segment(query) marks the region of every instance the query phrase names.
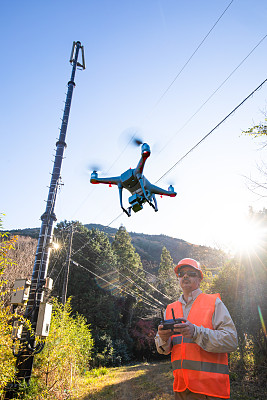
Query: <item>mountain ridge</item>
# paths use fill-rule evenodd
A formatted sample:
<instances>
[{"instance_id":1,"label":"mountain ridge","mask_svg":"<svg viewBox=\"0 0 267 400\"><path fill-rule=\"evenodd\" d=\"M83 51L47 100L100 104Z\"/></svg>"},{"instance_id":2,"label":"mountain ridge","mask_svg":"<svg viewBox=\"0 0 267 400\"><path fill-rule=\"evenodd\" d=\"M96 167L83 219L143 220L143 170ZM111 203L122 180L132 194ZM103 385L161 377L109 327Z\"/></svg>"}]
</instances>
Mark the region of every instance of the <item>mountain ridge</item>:
<instances>
[{"instance_id":1,"label":"mountain ridge","mask_svg":"<svg viewBox=\"0 0 267 400\"><path fill-rule=\"evenodd\" d=\"M162 248L165 246L170 253L175 265L181 258L195 258L209 270L217 272L222 267L226 260L226 255L223 251L209 247L190 243L182 239L174 238L163 234L155 235L133 232L128 232L132 240L133 245L140 256L143 264L150 272L155 272L159 265L161 258ZM118 229L101 225L101 224L90 223L83 225L88 229L97 229L104 232L108 237L111 243L114 239L116 233ZM22 229L17 229L9 230L9 233L13 235L28 236L38 239L40 228L26 228Z\"/></svg>"}]
</instances>

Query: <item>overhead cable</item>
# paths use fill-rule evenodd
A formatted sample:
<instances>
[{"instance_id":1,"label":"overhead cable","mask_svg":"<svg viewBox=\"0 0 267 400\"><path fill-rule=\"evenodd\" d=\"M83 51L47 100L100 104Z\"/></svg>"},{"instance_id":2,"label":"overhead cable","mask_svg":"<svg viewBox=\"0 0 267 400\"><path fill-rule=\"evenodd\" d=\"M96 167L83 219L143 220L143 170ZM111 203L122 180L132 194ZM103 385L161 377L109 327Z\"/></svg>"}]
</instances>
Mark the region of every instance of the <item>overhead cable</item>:
<instances>
[{"instance_id":1,"label":"overhead cable","mask_svg":"<svg viewBox=\"0 0 267 400\"><path fill-rule=\"evenodd\" d=\"M267 35L265 35L254 47L248 54L237 66L227 77L218 87L205 101L195 112L185 123L172 137L169 141L167 141L160 151L157 153L159 154L163 151L176 135L184 129L188 124L199 112L208 102L219 90L230 78L237 70L248 58L265 39L266 39ZM107 226L110 226L112 224L124 214L120 213L117 217L112 220ZM181 70L173 82L160 98L162 98L171 86L182 71L183 70ZM124 152L127 147L132 140L135 136L135 133L131 138L130 140L125 147L123 151ZM159 182L166 174L170 172L173 168L172 168L164 174L157 182ZM227 10L233 1L231 1L227 8L226 8L224 12ZM224 13L223 13L217 22L218 22ZM118 159L111 165L113 166L114 164ZM181 160L180 160L176 163L178 164ZM197 144L195 147L199 146ZM193 53L192 57L195 54ZM183 159L187 154L182 158ZM255 91L257 90L259 89L255 89ZM220 125L219 123L217 127ZM221 123L224 122L223 120ZM188 151L191 152L192 150ZM204 137L203 140L205 139Z\"/></svg>"},{"instance_id":2,"label":"overhead cable","mask_svg":"<svg viewBox=\"0 0 267 400\"><path fill-rule=\"evenodd\" d=\"M133 280L130 277L126 276L120 271L115 268L113 268L113 271L118 273L120 275L125 279L127 280L132 284L138 288L136 289L138 289L146 293L146 295L152 298L155 303L159 303L160 305L164 306L164 304L154 297L148 293L147 294L146 290L141 287ZM90 260L87 260L87 263L88 262L98 269L102 272L106 273L106 271L102 271L104 270L98 265ZM98 256L100 255L96 252L96 251L91 248L89 249ZM160 292L161 294L169 299L169 298L162 293ZM82 254L81 256L85 258ZM101 249L101 246L100 247Z\"/></svg>"},{"instance_id":3,"label":"overhead cable","mask_svg":"<svg viewBox=\"0 0 267 400\"><path fill-rule=\"evenodd\" d=\"M255 89L237 106L224 118L210 131L198 142L183 156L168 170L155 182L157 183L164 177L172 170L186 157L204 141L209 136L224 122L242 105L257 91L266 83L267 79L266 79Z\"/></svg>"},{"instance_id":4,"label":"overhead cable","mask_svg":"<svg viewBox=\"0 0 267 400\"><path fill-rule=\"evenodd\" d=\"M83 266L75 261L71 259L71 262L75 265L80 267L86 270L93 275L99 279L100 279L109 284L131 296L135 298L138 297L142 298L142 301L148 305L156 310L158 310L158 307L152 304L146 299L144 300L143 296L134 292L136 294L134 295L128 291L127 291L119 286L113 284L109 282L103 278L87 268Z\"/></svg>"},{"instance_id":5,"label":"overhead cable","mask_svg":"<svg viewBox=\"0 0 267 400\"><path fill-rule=\"evenodd\" d=\"M138 278L145 282L147 284L155 291L156 291L169 300L173 300L172 299L153 286L153 285L148 282L140 276L139 276L129 269L127 266L123 265L123 267L130 271L130 272Z\"/></svg>"},{"instance_id":6,"label":"overhead cable","mask_svg":"<svg viewBox=\"0 0 267 400\"><path fill-rule=\"evenodd\" d=\"M124 275L122 272L115 268L113 268L113 271L116 272L129 282L135 286L139 290L145 292L146 296L147 296L151 297L154 302L163 306L164 306L164 304L149 293L143 288L140 286L132 279L128 276ZM90 260L87 260L90 264L102 272L106 273L107 272L102 270L104 269L102 268L98 265ZM98 255L92 248L91 251L93 251L98 257ZM169 298L162 293L160 292L163 296L168 298L170 300ZM141 295L139 295L143 298L146 298ZM108 283L111 284L111 282ZM140 278L139 276L138 278ZM146 300L148 300L147 298ZM151 301L150 299L149 301ZM82 256L83 258L83 255Z\"/></svg>"},{"instance_id":7,"label":"overhead cable","mask_svg":"<svg viewBox=\"0 0 267 400\"><path fill-rule=\"evenodd\" d=\"M121 216L123 215L123 212L121 213L106 226L108 227L114 222Z\"/></svg>"},{"instance_id":8,"label":"overhead cable","mask_svg":"<svg viewBox=\"0 0 267 400\"><path fill-rule=\"evenodd\" d=\"M165 305L160 301L154 297L139 285L132 279L128 276L125 275L118 270L116 269L114 270L128 281L134 285L138 289L141 291L145 292L147 296L152 297L153 301L163 306ZM139 276L138 278L140 278Z\"/></svg>"},{"instance_id":9,"label":"overhead cable","mask_svg":"<svg viewBox=\"0 0 267 400\"><path fill-rule=\"evenodd\" d=\"M54 270L56 264L60 256L63 252L65 249L66 251L66 244L67 238L64 239L62 235L62 240L60 248L59 252L58 250L56 256L51 269L49 267L49 272L51 275ZM57 281L58 277L58 275L56 279Z\"/></svg>"},{"instance_id":10,"label":"overhead cable","mask_svg":"<svg viewBox=\"0 0 267 400\"><path fill-rule=\"evenodd\" d=\"M183 156L168 170L155 182L157 183L179 164L182 160L204 141L211 133L215 130L229 117L247 100L258 90L266 83L266 80L265 80L252 92L236 107L222 120L206 135L195 145ZM245 58L236 68L226 79L216 90L202 105L190 118L183 126L175 135L182 130L209 100L230 77L236 70L248 57L258 46L266 37L267 35L265 35L261 40ZM120 213L117 217L110 222L108 226L109 226L124 214ZM167 146L164 146L161 151L166 147Z\"/></svg>"},{"instance_id":11,"label":"overhead cable","mask_svg":"<svg viewBox=\"0 0 267 400\"><path fill-rule=\"evenodd\" d=\"M141 277L136 274L125 265L122 265L122 267L127 269L128 270L139 279L143 281L154 290L156 291L164 297L168 299L169 300L171 300L171 298L166 295L156 288L151 284ZM86 242L77 250L73 253L72 252L72 256L74 255L80 250L86 246L91 242L91 238L90 240ZM154 277L156 277L157 280L161 280L159 278L147 271L142 267L137 266L137 268L150 275ZM91 247L90 247L90 250L98 256L100 255ZM124 276L119 270L115 269L113 270ZM100 270L100 267L95 264L95 266L99 268ZM100 244L100 249L102 248L103 250L103 248ZM122 261L123 263L123 259L122 257ZM143 287L142 290L144 290Z\"/></svg>"},{"instance_id":12,"label":"overhead cable","mask_svg":"<svg viewBox=\"0 0 267 400\"><path fill-rule=\"evenodd\" d=\"M157 106L178 78L189 63L194 56L205 41L218 23L223 16L229 8L233 2L235 0L231 0L227 7L225 9L220 16L216 21L212 27L208 32L188 59L178 73L170 84L157 101L152 108L152 110L157 107ZM120 158L128 146L132 141L137 133L134 133L126 145L121 153L115 160L109 168L105 173L108 173L110 170ZM113 220L111 223L114 222Z\"/></svg>"},{"instance_id":13,"label":"overhead cable","mask_svg":"<svg viewBox=\"0 0 267 400\"><path fill-rule=\"evenodd\" d=\"M194 56L202 45L204 43L215 27L232 4L234 0L231 0L227 7L225 9L220 16L216 21L212 27L205 36L194 51L175 77L164 92L160 97L159 99L152 108L153 109L157 106L165 95L169 90L174 83L178 78L183 71ZM105 173L108 173L113 166L114 166L126 149L133 139L135 137L136 133L134 133L119 156L116 158L112 164ZM76 211L75 210L74 216L83 203L84 204L87 199L88 201L88 197L91 196L94 191L94 188L86 197ZM120 215L114 219L108 226L110 225L122 215Z\"/></svg>"},{"instance_id":14,"label":"overhead cable","mask_svg":"<svg viewBox=\"0 0 267 400\"><path fill-rule=\"evenodd\" d=\"M159 104L162 99L166 94L186 67L202 45L208 37L220 20L229 8L233 2L235 0L231 0L227 7L226 8L217 20L209 31L205 36L197 47L186 62L172 81L167 88L163 93L159 99L155 104L153 108L154 108Z\"/></svg>"},{"instance_id":15,"label":"overhead cable","mask_svg":"<svg viewBox=\"0 0 267 400\"><path fill-rule=\"evenodd\" d=\"M254 47L249 53L237 66L227 77L217 88L205 101L194 113L184 124L164 145L158 153L159 154L166 148L176 135L182 131L188 124L199 112L208 102L219 90L230 78L238 69L247 59L256 49L266 38L267 36L266 34Z\"/></svg>"}]
</instances>

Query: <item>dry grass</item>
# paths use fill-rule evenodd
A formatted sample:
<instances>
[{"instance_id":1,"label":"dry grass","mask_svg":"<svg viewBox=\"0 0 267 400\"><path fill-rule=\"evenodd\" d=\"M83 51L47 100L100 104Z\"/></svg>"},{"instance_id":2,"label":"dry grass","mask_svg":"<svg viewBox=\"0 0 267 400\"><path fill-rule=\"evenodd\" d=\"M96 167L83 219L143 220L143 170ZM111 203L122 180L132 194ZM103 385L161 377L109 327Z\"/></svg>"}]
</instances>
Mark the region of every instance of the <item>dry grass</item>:
<instances>
[{"instance_id":1,"label":"dry grass","mask_svg":"<svg viewBox=\"0 0 267 400\"><path fill-rule=\"evenodd\" d=\"M173 400L173 396L172 385L173 379L170 360L165 362L149 363L140 363L133 365L116 368L104 368L92 371L75 384L78 389L76 396L71 395L71 400ZM245 377L242 379L236 379L231 384L231 400L266 400L267 396L267 391L260 382Z\"/></svg>"},{"instance_id":2,"label":"dry grass","mask_svg":"<svg viewBox=\"0 0 267 400\"><path fill-rule=\"evenodd\" d=\"M172 387L172 374L170 362L150 364L145 363L128 366L116 368L109 368L104 375L96 377L91 377L89 376L81 382L80 388L84 394L82 398L84 400L173 400Z\"/></svg>"}]
</instances>

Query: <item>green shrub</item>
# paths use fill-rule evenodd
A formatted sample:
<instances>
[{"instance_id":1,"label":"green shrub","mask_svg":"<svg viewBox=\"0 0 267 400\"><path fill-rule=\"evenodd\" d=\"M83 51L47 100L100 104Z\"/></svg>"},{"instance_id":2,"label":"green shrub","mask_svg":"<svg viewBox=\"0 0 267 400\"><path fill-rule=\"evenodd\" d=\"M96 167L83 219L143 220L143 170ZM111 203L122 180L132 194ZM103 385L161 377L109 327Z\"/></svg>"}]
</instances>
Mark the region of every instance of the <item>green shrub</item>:
<instances>
[{"instance_id":1,"label":"green shrub","mask_svg":"<svg viewBox=\"0 0 267 400\"><path fill-rule=\"evenodd\" d=\"M35 357L34 363L33 376L38 378L37 384L40 390L48 391L51 399L61 399L66 393L70 393L75 387L75 378L83 373L85 369L89 369L93 344L90 330L86 322L85 318L78 314L72 317L71 313L70 298L64 307L54 298L53 305L53 310L49 335L46 341L44 349L40 354Z\"/></svg>"},{"instance_id":2,"label":"green shrub","mask_svg":"<svg viewBox=\"0 0 267 400\"><path fill-rule=\"evenodd\" d=\"M12 265L12 261L8 257L8 251L13 248L16 238L17 237L10 239L6 233L0 233L0 366L1 364L0 373L0 399L3 394L4 389L8 382L13 380L16 371L15 366L16 359L13 355L12 348L13 343L11 337L11 332L12 328L10 323L12 318L12 314L9 306L6 305L6 300L7 294L5 288L7 282L2 279L1 280L1 276L8 265ZM1 227L1 216L0 218L0 229Z\"/></svg>"}]
</instances>

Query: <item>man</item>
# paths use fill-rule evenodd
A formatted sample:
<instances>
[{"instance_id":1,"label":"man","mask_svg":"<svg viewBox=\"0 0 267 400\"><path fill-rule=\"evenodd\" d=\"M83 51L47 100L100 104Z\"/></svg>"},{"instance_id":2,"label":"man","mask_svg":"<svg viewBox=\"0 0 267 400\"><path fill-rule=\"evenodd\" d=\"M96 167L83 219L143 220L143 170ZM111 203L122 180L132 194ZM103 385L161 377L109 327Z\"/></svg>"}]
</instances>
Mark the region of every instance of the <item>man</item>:
<instances>
[{"instance_id":1,"label":"man","mask_svg":"<svg viewBox=\"0 0 267 400\"><path fill-rule=\"evenodd\" d=\"M178 301L168 305L165 314L165 320L173 319L173 311L176 319L181 317L182 323L175 324L173 329L164 330L163 325L159 325L155 340L158 352L162 354L171 354L174 379L173 387L175 395L175 400L201 400L230 399L230 389L227 353L234 351L237 346L237 333L229 312L221 300L219 294L210 295L202 293L200 286L203 275L200 264L194 259L187 258L180 261L174 270L179 279L179 282L183 292Z\"/></svg>"}]
</instances>

